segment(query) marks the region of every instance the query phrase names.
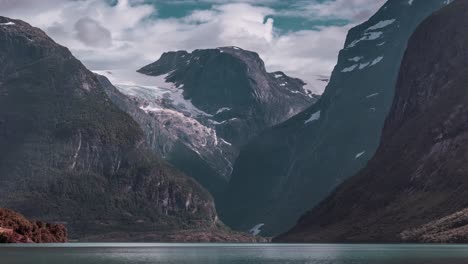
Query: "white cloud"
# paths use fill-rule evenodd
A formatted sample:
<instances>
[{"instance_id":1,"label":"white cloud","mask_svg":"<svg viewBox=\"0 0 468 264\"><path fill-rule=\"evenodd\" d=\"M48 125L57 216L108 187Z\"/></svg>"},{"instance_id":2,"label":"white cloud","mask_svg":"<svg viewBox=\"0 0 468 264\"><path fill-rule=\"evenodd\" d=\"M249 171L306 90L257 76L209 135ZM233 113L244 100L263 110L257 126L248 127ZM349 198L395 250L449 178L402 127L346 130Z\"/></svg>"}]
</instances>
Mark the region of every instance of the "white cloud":
<instances>
[{"instance_id":1,"label":"white cloud","mask_svg":"<svg viewBox=\"0 0 468 264\"><path fill-rule=\"evenodd\" d=\"M306 0L299 0L296 4L298 10L289 12L298 15L316 18L320 17L325 18L347 19L355 23L363 22L362 21L367 19L379 9L387 0L334 0L321 2Z\"/></svg>"},{"instance_id":2,"label":"white cloud","mask_svg":"<svg viewBox=\"0 0 468 264\"><path fill-rule=\"evenodd\" d=\"M209 10L197 10L182 18L152 19L148 17L158 11L153 6L138 4L141 0L120 0L116 6L109 6L105 0L44 0L40 1L20 0L0 0L0 14L14 18L19 18L43 29L61 44L70 48L74 54L93 70L128 68L136 69L159 58L164 51L184 49L189 51L201 48L212 48L220 46L237 46L258 52L265 61L269 71L282 70L294 77L299 77L315 85L316 75L329 75L335 64L338 52L343 46L346 34L351 25L323 27L318 29L305 30L280 34L274 27L275 23L273 19L264 19L270 15L286 15L284 11L278 11L267 6L278 0L253 1L247 0L230 1L218 0L202 0L216 4ZM337 17L355 22L359 22L366 18L382 4L383 0L336 0L331 2L321 3L306 1L298 1L296 5L301 14L313 17ZM323 92L323 84L311 89L315 92Z\"/></svg>"}]
</instances>

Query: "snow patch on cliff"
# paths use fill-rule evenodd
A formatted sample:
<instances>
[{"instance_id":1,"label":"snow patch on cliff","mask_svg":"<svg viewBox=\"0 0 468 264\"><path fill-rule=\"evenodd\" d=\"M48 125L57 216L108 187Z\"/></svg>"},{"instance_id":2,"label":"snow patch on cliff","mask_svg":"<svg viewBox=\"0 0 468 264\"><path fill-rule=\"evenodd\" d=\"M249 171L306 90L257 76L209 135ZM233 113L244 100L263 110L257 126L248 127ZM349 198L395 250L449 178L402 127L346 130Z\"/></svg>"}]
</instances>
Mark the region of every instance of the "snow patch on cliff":
<instances>
[{"instance_id":1,"label":"snow patch on cliff","mask_svg":"<svg viewBox=\"0 0 468 264\"><path fill-rule=\"evenodd\" d=\"M263 223L261 223L254 226L254 227L249 230L249 233L255 236L259 235L261 233L261 229L265 224Z\"/></svg>"},{"instance_id":2,"label":"snow patch on cliff","mask_svg":"<svg viewBox=\"0 0 468 264\"><path fill-rule=\"evenodd\" d=\"M0 22L0 26L8 26L15 25L15 23L10 21L11 22L1 23Z\"/></svg>"},{"instance_id":3,"label":"snow patch on cliff","mask_svg":"<svg viewBox=\"0 0 468 264\"><path fill-rule=\"evenodd\" d=\"M223 113L224 112L232 110L230 109L232 108L224 107L222 108L221 108L215 113L218 114Z\"/></svg>"},{"instance_id":4,"label":"snow patch on cliff","mask_svg":"<svg viewBox=\"0 0 468 264\"><path fill-rule=\"evenodd\" d=\"M384 28L392 24L397 20L395 19L389 19L391 20L386 20L378 22L378 23L373 26L369 27L369 28L365 30L367 31L374 30Z\"/></svg>"},{"instance_id":5,"label":"snow patch on cliff","mask_svg":"<svg viewBox=\"0 0 468 264\"><path fill-rule=\"evenodd\" d=\"M344 68L341 72L347 73L345 72L350 72L357 68L358 66L358 64L357 64Z\"/></svg>"},{"instance_id":6,"label":"snow patch on cliff","mask_svg":"<svg viewBox=\"0 0 468 264\"><path fill-rule=\"evenodd\" d=\"M364 150L363 152L359 152L361 153L356 154L355 159L358 159L363 156L366 152Z\"/></svg>"},{"instance_id":7,"label":"snow patch on cliff","mask_svg":"<svg viewBox=\"0 0 468 264\"><path fill-rule=\"evenodd\" d=\"M354 47L359 43L363 41L369 41L379 39L383 34L383 32L368 32L364 33L364 36L359 39L355 40L349 44L346 48L350 48Z\"/></svg>"},{"instance_id":8,"label":"snow patch on cliff","mask_svg":"<svg viewBox=\"0 0 468 264\"><path fill-rule=\"evenodd\" d=\"M314 121L319 120L321 115L321 111L318 111L314 113L310 116L310 118L306 120L304 124L307 124Z\"/></svg>"}]
</instances>

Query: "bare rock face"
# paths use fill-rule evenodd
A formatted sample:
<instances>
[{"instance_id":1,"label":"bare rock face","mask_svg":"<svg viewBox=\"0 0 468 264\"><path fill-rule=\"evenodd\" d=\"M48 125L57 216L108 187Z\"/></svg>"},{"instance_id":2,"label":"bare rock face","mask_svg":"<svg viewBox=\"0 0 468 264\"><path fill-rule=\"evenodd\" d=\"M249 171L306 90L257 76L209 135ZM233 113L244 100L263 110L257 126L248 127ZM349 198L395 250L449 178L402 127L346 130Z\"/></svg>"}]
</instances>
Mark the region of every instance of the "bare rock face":
<instances>
[{"instance_id":1,"label":"bare rock face","mask_svg":"<svg viewBox=\"0 0 468 264\"><path fill-rule=\"evenodd\" d=\"M27 217L49 222L61 222L66 224L72 239L118 231L125 233L150 231L154 233L195 229L215 229L222 225L218 219L211 195L196 182L171 166L153 153L145 143L144 133L136 122L127 114L114 105L106 94L102 85L95 75L89 71L65 48L57 44L43 32L22 21L0 17L0 205L21 212Z\"/></svg>"},{"instance_id":2,"label":"bare rock face","mask_svg":"<svg viewBox=\"0 0 468 264\"><path fill-rule=\"evenodd\" d=\"M378 146L385 119L391 107L399 70L408 40L418 25L433 12L446 5L447 0L389 0L378 12L367 21L349 31L344 48L340 51L337 64L324 93L314 105L285 122L265 131L251 141L244 147L235 163L230 183L218 207L221 218L229 225L240 230L247 230L259 224L263 224L261 235L277 235L293 227L299 217L329 195L336 187L363 168L374 154Z\"/></svg>"},{"instance_id":3,"label":"bare rock face","mask_svg":"<svg viewBox=\"0 0 468 264\"><path fill-rule=\"evenodd\" d=\"M468 183L467 175L468 171L467 159L468 155L468 91L466 87L468 80L468 38L465 33L468 26L468 1L458 0L434 14L422 23L411 38L401 67L392 109L386 121L380 146L375 156L361 172L343 184L329 197L318 206L303 216L296 227L289 232L277 238L277 241L382 242L467 242L468 223L467 219Z\"/></svg>"},{"instance_id":4,"label":"bare rock face","mask_svg":"<svg viewBox=\"0 0 468 264\"><path fill-rule=\"evenodd\" d=\"M0 243L62 243L67 242L67 230L63 224L52 224L39 221L29 221L21 215L9 209L0 208Z\"/></svg>"}]
</instances>

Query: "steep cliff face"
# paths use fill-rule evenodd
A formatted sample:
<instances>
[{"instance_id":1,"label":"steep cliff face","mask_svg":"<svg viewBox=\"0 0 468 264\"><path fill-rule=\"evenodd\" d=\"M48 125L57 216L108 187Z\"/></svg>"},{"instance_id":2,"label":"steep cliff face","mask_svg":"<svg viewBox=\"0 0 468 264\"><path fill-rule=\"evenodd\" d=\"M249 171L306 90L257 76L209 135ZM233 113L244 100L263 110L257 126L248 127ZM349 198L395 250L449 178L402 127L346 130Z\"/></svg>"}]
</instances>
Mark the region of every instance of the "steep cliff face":
<instances>
[{"instance_id":1,"label":"steep cliff face","mask_svg":"<svg viewBox=\"0 0 468 264\"><path fill-rule=\"evenodd\" d=\"M138 122L145 132L147 140L152 149L177 167L196 179L216 197L219 197L229 180L234 161L242 145L265 128L273 126L304 109L315 102L316 98L304 89L304 82L296 78L292 78L281 72L268 73L258 54L235 47L226 47L217 49L197 50L192 53L181 51L164 53L159 60L138 70L142 73L131 73L120 71L102 71L97 73L107 76L121 93L116 93L109 84L104 85L112 95L111 99L122 109L128 113ZM129 98L117 99L123 95Z\"/></svg>"},{"instance_id":2,"label":"steep cliff face","mask_svg":"<svg viewBox=\"0 0 468 264\"><path fill-rule=\"evenodd\" d=\"M468 26L468 1L458 0L425 20L411 38L400 72L396 90L396 95L390 114L386 121L380 146L375 156L361 172L342 185L328 198L318 206L302 217L297 226L288 233L278 238L278 241L308 241L391 242L395 241L426 242L468 242L467 209L468 204L467 180L468 134L468 91L466 87L468 79L468 55L466 51L468 44L468 38L465 33Z\"/></svg>"},{"instance_id":3,"label":"steep cliff face","mask_svg":"<svg viewBox=\"0 0 468 264\"><path fill-rule=\"evenodd\" d=\"M67 231L64 225L58 224L45 223L40 221L30 221L25 218L22 215L10 210L4 208L0 208L0 243L60 243L67 242Z\"/></svg>"},{"instance_id":4,"label":"steep cliff face","mask_svg":"<svg viewBox=\"0 0 468 264\"><path fill-rule=\"evenodd\" d=\"M222 202L218 207L222 218L229 225L242 230L247 230L256 225L264 223L261 234L278 234L290 228L305 211L311 208L323 199L338 185L361 169L372 156L377 148L385 118L389 111L394 94L394 90L399 68L409 37L420 22L434 11L445 5L448 1L440 0L417 1L395 0L388 2L372 17L366 22L350 30L343 50L340 51L338 62L332 74L330 82L320 100L309 108L286 122L266 131L249 143L241 152L235 164L230 184Z\"/></svg>"},{"instance_id":5,"label":"steep cliff face","mask_svg":"<svg viewBox=\"0 0 468 264\"><path fill-rule=\"evenodd\" d=\"M135 121L112 103L95 75L87 70L67 49L57 44L42 31L18 20L0 17L0 205L21 212L29 217L46 221L66 223L72 239L115 231L123 232L187 230L202 228L215 230L219 224L211 195L193 180L187 177L150 152L145 144L144 134Z\"/></svg>"}]
</instances>

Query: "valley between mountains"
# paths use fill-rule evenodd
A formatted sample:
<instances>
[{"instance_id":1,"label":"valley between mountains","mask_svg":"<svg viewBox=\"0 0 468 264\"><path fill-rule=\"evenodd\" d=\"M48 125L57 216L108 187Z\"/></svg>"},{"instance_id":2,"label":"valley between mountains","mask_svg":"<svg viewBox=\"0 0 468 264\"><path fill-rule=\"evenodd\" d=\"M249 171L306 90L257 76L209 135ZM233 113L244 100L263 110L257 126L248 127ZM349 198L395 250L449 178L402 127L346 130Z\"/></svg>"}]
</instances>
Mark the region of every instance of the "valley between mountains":
<instances>
[{"instance_id":1,"label":"valley between mountains","mask_svg":"<svg viewBox=\"0 0 468 264\"><path fill-rule=\"evenodd\" d=\"M460 243L468 241L466 174L467 64L468 0L389 0L367 21L351 29L330 77L317 76L315 82L328 85L322 95L312 94L309 84L282 71L269 72L258 53L234 46L186 51L167 51L153 62L135 69L116 68L90 71L65 47L58 44L42 31L20 20L0 16L0 207L12 209L1 211L0 237L9 242L62 242L67 239L81 241L254 242L317 243L399 243L403 242Z\"/></svg>"}]
</instances>

